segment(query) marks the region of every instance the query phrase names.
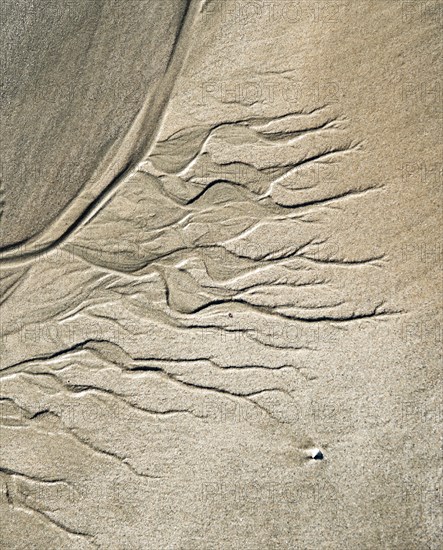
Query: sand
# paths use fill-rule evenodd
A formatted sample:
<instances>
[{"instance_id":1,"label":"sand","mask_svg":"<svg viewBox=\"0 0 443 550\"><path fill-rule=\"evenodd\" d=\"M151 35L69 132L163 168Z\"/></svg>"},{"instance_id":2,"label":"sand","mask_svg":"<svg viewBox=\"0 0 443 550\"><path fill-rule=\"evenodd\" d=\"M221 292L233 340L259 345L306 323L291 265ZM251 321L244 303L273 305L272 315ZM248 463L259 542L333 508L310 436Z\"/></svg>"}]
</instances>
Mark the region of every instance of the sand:
<instances>
[{"instance_id":1,"label":"sand","mask_svg":"<svg viewBox=\"0 0 443 550\"><path fill-rule=\"evenodd\" d=\"M441 3L392 0L323 1L143 0L120 2L7 2L0 9L5 31L2 37L2 148L0 421L1 548L15 549L199 550L438 549L441 540L442 188Z\"/></svg>"}]
</instances>

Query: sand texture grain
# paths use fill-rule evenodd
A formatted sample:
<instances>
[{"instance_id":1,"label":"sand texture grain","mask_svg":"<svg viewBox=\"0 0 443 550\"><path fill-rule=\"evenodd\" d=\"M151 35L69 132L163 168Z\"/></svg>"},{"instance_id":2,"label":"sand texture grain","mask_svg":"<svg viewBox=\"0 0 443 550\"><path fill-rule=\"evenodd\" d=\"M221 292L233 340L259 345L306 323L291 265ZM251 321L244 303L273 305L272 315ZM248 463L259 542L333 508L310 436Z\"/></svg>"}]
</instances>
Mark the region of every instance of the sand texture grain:
<instances>
[{"instance_id":1,"label":"sand texture grain","mask_svg":"<svg viewBox=\"0 0 443 550\"><path fill-rule=\"evenodd\" d=\"M16 550L287 550L340 549L438 550L441 542L442 188L441 3L393 0L245 1L228 0L6 1L1 5L2 35L1 311L0 414L1 548Z\"/></svg>"}]
</instances>

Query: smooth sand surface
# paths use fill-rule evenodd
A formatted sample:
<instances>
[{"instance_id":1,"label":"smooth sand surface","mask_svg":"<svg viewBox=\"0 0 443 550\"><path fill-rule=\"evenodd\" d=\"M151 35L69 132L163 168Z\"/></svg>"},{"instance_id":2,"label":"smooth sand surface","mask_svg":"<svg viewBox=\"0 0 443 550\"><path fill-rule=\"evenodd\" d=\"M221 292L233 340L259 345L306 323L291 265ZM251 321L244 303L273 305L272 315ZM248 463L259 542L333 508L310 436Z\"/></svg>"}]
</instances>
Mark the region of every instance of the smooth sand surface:
<instances>
[{"instance_id":1,"label":"smooth sand surface","mask_svg":"<svg viewBox=\"0 0 443 550\"><path fill-rule=\"evenodd\" d=\"M77 31L66 7L61 10L65 25L46 36L41 25L6 36L6 52L14 50L5 105L7 137L5 152L14 167L22 158L53 173L63 168L66 150L89 151L61 183L5 180L1 265L1 419L2 547L14 549L198 550L439 549L441 544L442 188L441 6L434 2L363 0L285 2L217 0L145 2L109 3L104 13L78 2L82 32L94 35L94 42L70 41ZM51 79L49 45L52 40L64 49L55 71L67 84L76 80L68 60L76 59L94 86L105 86L89 118L80 96L61 108L60 90ZM32 81L59 99L42 105L26 89ZM24 12L7 3L2 9L12 21ZM114 41L113 24L129 47L121 48ZM21 60L34 57L30 73L20 71ZM112 79L118 79L125 93L113 95ZM47 1L40 9L44 22L52 17ZM106 135L115 136L108 151Z\"/></svg>"},{"instance_id":2,"label":"smooth sand surface","mask_svg":"<svg viewBox=\"0 0 443 550\"><path fill-rule=\"evenodd\" d=\"M2 56L2 179L4 187L4 212L0 229L1 247L23 243L41 232L75 201L77 195L105 170L114 158L118 147L127 134L149 94L155 90L167 67L189 0L130 0L126 1L106 0L45 0L41 2L7 0L1 5L2 31L1 44Z\"/></svg>"}]
</instances>

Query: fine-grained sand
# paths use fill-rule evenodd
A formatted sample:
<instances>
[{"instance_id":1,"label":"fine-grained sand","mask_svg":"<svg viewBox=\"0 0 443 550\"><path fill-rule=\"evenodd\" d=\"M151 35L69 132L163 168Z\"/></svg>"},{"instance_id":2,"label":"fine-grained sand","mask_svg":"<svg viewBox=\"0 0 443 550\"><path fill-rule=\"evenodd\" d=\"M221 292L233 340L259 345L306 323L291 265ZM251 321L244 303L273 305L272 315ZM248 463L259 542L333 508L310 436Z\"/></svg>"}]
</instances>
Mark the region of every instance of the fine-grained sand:
<instances>
[{"instance_id":1,"label":"fine-grained sand","mask_svg":"<svg viewBox=\"0 0 443 550\"><path fill-rule=\"evenodd\" d=\"M23 242L41 232L68 208L82 190L87 189L109 169L118 153L120 162L127 163L138 144L128 133L144 104L154 94L161 94L158 85L169 61L189 0L166 1L162 0L46 0L38 2L3 0L0 10L3 30L1 39L2 61L2 179L4 183L4 212L0 234L2 247ZM159 113L151 107L154 120ZM126 137L125 146L121 149L121 140ZM145 132L150 133L147 121Z\"/></svg>"},{"instance_id":2,"label":"fine-grained sand","mask_svg":"<svg viewBox=\"0 0 443 550\"><path fill-rule=\"evenodd\" d=\"M7 0L0 9L5 31L2 38L2 150L0 423L1 549L197 550L438 549L441 541L442 191L441 3L392 0L297 1L165 0L18 3Z\"/></svg>"}]
</instances>

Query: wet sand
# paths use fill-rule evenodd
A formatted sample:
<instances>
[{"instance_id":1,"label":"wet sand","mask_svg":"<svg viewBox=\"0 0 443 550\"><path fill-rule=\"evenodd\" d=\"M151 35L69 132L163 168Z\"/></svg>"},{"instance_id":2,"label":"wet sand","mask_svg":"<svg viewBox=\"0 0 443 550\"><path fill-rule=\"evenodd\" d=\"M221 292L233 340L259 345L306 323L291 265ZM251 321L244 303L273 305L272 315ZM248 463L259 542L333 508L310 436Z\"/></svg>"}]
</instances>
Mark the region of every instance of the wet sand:
<instances>
[{"instance_id":1,"label":"wet sand","mask_svg":"<svg viewBox=\"0 0 443 550\"><path fill-rule=\"evenodd\" d=\"M2 528L5 548L232 550L343 548L416 550L439 548L441 521L441 479L442 171L441 39L441 11L430 4L383 0L350 2L241 2L212 0L186 6L180 2L145 2L153 11L125 10L121 35L134 45L117 56L108 79L123 65L138 101L116 100L109 90L96 100L96 117L88 121L80 107L56 115L64 124L100 124L104 134L49 134L46 140L29 137L33 157L50 170L60 170L64 147L86 147L96 175L90 179L86 161L79 166L84 180L67 176L65 187L4 184L3 251L1 258L1 436ZM31 111L40 125L56 113L39 111L16 67L11 82L21 90L6 110L14 132L22 132ZM97 44L111 41L114 11L104 19L84 8L83 17L89 26L100 19L90 51L93 82L101 83L100 63L109 55ZM115 141L102 171L101 136L114 132ZM5 149L17 158L29 149L12 140ZM61 194L62 208L42 199L48 192ZM136 54L149 30L155 29L144 56ZM26 57L27 46L8 37L18 53ZM46 204L35 217L30 210L38 205L34 196ZM38 151L45 149L55 156L47 163ZM150 65L142 75L130 63ZM154 89L151 80L159 71L163 76ZM59 69L68 83L74 77Z\"/></svg>"}]
</instances>

